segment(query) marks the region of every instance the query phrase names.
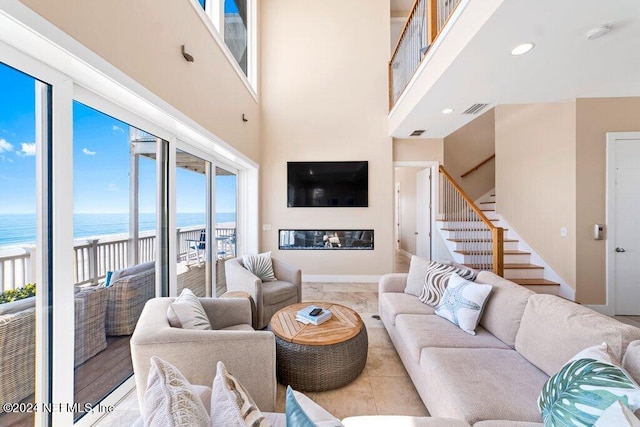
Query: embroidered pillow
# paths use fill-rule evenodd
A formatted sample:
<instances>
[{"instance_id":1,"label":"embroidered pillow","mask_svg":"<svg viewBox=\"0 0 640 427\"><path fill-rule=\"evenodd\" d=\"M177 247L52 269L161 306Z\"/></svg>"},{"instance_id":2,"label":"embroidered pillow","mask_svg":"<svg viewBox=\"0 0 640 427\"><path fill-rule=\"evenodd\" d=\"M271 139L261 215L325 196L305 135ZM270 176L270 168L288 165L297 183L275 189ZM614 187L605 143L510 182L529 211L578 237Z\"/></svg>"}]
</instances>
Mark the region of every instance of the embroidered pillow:
<instances>
[{"instance_id":1,"label":"embroidered pillow","mask_svg":"<svg viewBox=\"0 0 640 427\"><path fill-rule=\"evenodd\" d=\"M210 421L207 412L200 398L194 390L192 386L178 370L171 364L153 355L151 359L151 366L146 388L143 411L144 425L151 427L163 427L167 426L182 427L210 426Z\"/></svg>"},{"instance_id":2,"label":"embroidered pillow","mask_svg":"<svg viewBox=\"0 0 640 427\"><path fill-rule=\"evenodd\" d=\"M456 325L469 334L476 335L475 330L480 320L487 300L492 289L492 285L480 284L466 280L455 273L451 273L448 284L441 299L435 310L435 314L448 320Z\"/></svg>"},{"instance_id":3,"label":"embroidered pillow","mask_svg":"<svg viewBox=\"0 0 640 427\"><path fill-rule=\"evenodd\" d=\"M633 411L640 409L640 388L626 373L620 366L618 361L609 353L606 343L583 350L568 362L544 384L538 402L545 426L572 425L594 425L609 407L618 400Z\"/></svg>"},{"instance_id":4,"label":"embroidered pillow","mask_svg":"<svg viewBox=\"0 0 640 427\"><path fill-rule=\"evenodd\" d=\"M343 424L335 417L305 395L292 389L289 385L287 388L285 401L286 423L287 426L303 427L343 427Z\"/></svg>"},{"instance_id":5,"label":"embroidered pillow","mask_svg":"<svg viewBox=\"0 0 640 427\"><path fill-rule=\"evenodd\" d=\"M211 401L211 425L215 426L236 427L268 427L270 424L257 407L255 403L246 390L239 382L239 381L228 372L223 362L218 361L216 375L213 382Z\"/></svg>"},{"instance_id":6,"label":"embroidered pillow","mask_svg":"<svg viewBox=\"0 0 640 427\"><path fill-rule=\"evenodd\" d=\"M243 255L242 258L244 266L248 270L262 281L273 281L277 280L274 274L271 256L271 251L256 255Z\"/></svg>"},{"instance_id":7,"label":"embroidered pillow","mask_svg":"<svg viewBox=\"0 0 640 427\"><path fill-rule=\"evenodd\" d=\"M167 313L167 317L169 322L172 327L187 329L208 330L212 329L210 322L203 307L198 298L190 289L185 288L177 299L168 306Z\"/></svg>"}]
</instances>

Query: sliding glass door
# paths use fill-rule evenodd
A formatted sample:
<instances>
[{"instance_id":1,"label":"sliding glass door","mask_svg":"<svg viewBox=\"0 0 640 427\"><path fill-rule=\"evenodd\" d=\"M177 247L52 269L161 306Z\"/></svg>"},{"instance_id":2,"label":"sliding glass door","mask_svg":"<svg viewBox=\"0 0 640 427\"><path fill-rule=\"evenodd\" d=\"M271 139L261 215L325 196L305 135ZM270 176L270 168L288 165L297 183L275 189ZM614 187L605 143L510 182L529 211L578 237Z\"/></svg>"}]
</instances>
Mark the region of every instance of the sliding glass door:
<instances>
[{"instance_id":1,"label":"sliding glass door","mask_svg":"<svg viewBox=\"0 0 640 427\"><path fill-rule=\"evenodd\" d=\"M216 238L216 294L219 296L226 291L226 285L224 263L227 259L233 258L237 256L238 229L237 226L237 171L227 166L216 166L215 185L215 216Z\"/></svg>"}]
</instances>

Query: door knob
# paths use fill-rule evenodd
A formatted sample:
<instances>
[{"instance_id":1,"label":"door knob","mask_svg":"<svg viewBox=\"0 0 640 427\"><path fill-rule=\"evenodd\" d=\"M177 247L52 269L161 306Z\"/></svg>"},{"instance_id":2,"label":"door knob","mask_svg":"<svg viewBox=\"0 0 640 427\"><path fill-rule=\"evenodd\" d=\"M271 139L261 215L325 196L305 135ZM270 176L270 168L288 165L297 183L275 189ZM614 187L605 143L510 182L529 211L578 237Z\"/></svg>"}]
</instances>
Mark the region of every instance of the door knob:
<instances>
[{"instance_id":1,"label":"door knob","mask_svg":"<svg viewBox=\"0 0 640 427\"><path fill-rule=\"evenodd\" d=\"M621 253L626 252L626 250L624 248L618 247L615 250L616 252Z\"/></svg>"}]
</instances>

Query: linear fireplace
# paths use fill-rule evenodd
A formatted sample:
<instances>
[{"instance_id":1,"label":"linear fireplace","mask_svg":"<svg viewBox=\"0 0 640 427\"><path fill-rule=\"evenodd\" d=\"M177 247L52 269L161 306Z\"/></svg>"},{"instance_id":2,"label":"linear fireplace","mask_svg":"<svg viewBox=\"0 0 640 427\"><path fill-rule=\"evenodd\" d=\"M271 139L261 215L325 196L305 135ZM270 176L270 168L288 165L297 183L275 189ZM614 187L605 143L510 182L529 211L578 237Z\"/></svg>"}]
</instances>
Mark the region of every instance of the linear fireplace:
<instances>
[{"instance_id":1,"label":"linear fireplace","mask_svg":"<svg viewBox=\"0 0 640 427\"><path fill-rule=\"evenodd\" d=\"M281 229L279 232L279 250L374 250L374 230L370 229L336 230L303 230Z\"/></svg>"}]
</instances>

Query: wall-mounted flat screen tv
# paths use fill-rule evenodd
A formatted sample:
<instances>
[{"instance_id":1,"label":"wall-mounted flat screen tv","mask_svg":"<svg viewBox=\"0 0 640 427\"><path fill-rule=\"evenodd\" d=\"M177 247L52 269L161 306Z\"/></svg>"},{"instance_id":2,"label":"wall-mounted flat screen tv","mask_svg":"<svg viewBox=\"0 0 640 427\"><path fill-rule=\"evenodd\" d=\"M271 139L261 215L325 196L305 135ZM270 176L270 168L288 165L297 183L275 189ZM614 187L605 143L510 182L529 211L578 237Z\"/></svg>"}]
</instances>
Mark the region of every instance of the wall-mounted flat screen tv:
<instances>
[{"instance_id":1,"label":"wall-mounted flat screen tv","mask_svg":"<svg viewBox=\"0 0 640 427\"><path fill-rule=\"evenodd\" d=\"M368 207L368 161L342 161L338 162L287 162L287 178L288 190L287 199L288 207Z\"/></svg>"}]
</instances>

